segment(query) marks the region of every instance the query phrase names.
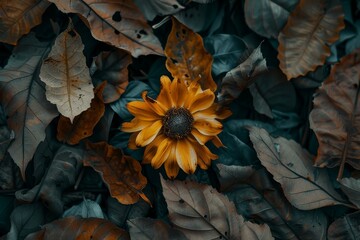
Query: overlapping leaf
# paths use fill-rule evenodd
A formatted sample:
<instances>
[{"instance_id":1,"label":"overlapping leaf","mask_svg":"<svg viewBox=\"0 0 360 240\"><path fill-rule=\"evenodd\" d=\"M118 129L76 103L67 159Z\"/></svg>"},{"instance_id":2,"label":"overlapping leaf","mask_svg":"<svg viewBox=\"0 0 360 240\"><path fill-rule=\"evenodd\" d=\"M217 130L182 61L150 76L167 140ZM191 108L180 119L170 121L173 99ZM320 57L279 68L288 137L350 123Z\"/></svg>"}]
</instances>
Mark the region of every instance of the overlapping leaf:
<instances>
[{"instance_id":1,"label":"overlapping leaf","mask_svg":"<svg viewBox=\"0 0 360 240\"><path fill-rule=\"evenodd\" d=\"M141 12L133 2L132 0L124 0L120 1L108 0L84 0L80 1L62 0L49 0L52 2L62 11L66 13L79 13L89 26L93 36L98 40L111 44L116 47L123 49L131 53L134 57L151 54L163 55L163 51L159 41L150 28L147 23Z\"/></svg>"},{"instance_id":2,"label":"overlapping leaf","mask_svg":"<svg viewBox=\"0 0 360 240\"><path fill-rule=\"evenodd\" d=\"M330 49L329 45L333 44L339 37L339 33L344 27L344 16L341 5L337 0L300 0L300 2L291 14L285 26L279 35L278 58L280 62L280 67L287 77L289 79L304 75L310 71L314 71L317 66L324 64L326 57L330 56Z\"/></svg>"},{"instance_id":3,"label":"overlapping leaf","mask_svg":"<svg viewBox=\"0 0 360 240\"><path fill-rule=\"evenodd\" d=\"M79 217L69 217L54 221L43 226L41 230L37 232L31 234L26 237L26 240L42 240L65 239L96 239L111 240L115 239L120 240L130 240L129 234L124 230L118 227L109 221L103 219L95 218L89 218L83 219Z\"/></svg>"},{"instance_id":4,"label":"overlapping leaf","mask_svg":"<svg viewBox=\"0 0 360 240\"><path fill-rule=\"evenodd\" d=\"M102 97L104 89L106 86L105 82L95 90L95 95L94 99L92 99L90 108L86 110L79 115L75 117L73 123L70 122L70 119L60 115L60 117L57 128L57 138L59 141L63 141L71 145L77 144L83 139L92 135L93 134L93 130L95 126L101 119L105 112L105 106Z\"/></svg>"},{"instance_id":5,"label":"overlapping leaf","mask_svg":"<svg viewBox=\"0 0 360 240\"><path fill-rule=\"evenodd\" d=\"M8 150L15 162L20 168L23 178L25 178L25 170L35 151L38 145L45 137L45 129L52 119L58 114L55 107L46 100L44 87L38 76L39 70L43 59L50 49L52 42L39 42L33 34L29 34L19 42L19 44L14 50L6 66L0 70L0 102L4 107L8 117L7 121L9 128L15 132L15 138Z\"/></svg>"},{"instance_id":6,"label":"overlapping leaf","mask_svg":"<svg viewBox=\"0 0 360 240\"><path fill-rule=\"evenodd\" d=\"M359 56L360 50L357 50L352 54L345 57L337 64L333 68L330 75L323 83L314 99L314 107L309 116L310 125L317 137L319 144L318 152L315 161L315 166L326 167L334 167L339 165L344 166L345 162L357 169L360 169L360 144L359 140L360 136L360 109L359 105L360 101L359 87L360 83L360 60ZM339 173L340 179L342 174L342 169Z\"/></svg>"},{"instance_id":7,"label":"overlapping leaf","mask_svg":"<svg viewBox=\"0 0 360 240\"><path fill-rule=\"evenodd\" d=\"M174 18L172 18L172 29L169 35L165 49L165 55L167 56L166 65L167 68L174 78L177 78L189 84L193 81L198 81L201 85L203 89L210 89L215 92L217 86L211 75L212 56L205 50L201 36L182 24Z\"/></svg>"},{"instance_id":8,"label":"overlapping leaf","mask_svg":"<svg viewBox=\"0 0 360 240\"><path fill-rule=\"evenodd\" d=\"M353 213L345 215L344 217L336 220L329 226L328 233L328 239L331 240L356 240L360 238L359 220L360 218L360 211L358 211Z\"/></svg>"},{"instance_id":9,"label":"overlapping leaf","mask_svg":"<svg viewBox=\"0 0 360 240\"><path fill-rule=\"evenodd\" d=\"M4 0L0 2L0 42L4 42L6 43L15 45L20 38L25 34L29 33L31 28L41 23L42 15L50 4L47 0L30 0L18 1Z\"/></svg>"},{"instance_id":10,"label":"overlapping leaf","mask_svg":"<svg viewBox=\"0 0 360 240\"><path fill-rule=\"evenodd\" d=\"M142 11L147 19L148 20L152 21L157 15L161 15L160 16L173 14L180 11L184 9L184 5L183 7L177 0L149 0L145 1L141 0L133 0Z\"/></svg>"},{"instance_id":11,"label":"overlapping leaf","mask_svg":"<svg viewBox=\"0 0 360 240\"><path fill-rule=\"evenodd\" d=\"M360 179L350 178L344 178L339 180L341 186L340 186L343 191L347 196L348 197L350 202L354 204L359 210L360 208Z\"/></svg>"},{"instance_id":12,"label":"overlapping leaf","mask_svg":"<svg viewBox=\"0 0 360 240\"><path fill-rule=\"evenodd\" d=\"M89 108L94 95L89 69L86 65L86 60L83 52L84 46L78 34L69 23L69 27L62 33L58 36L47 58L45 59L40 71L40 78L46 85L46 98L52 103L56 104L59 111L62 115L69 118L72 123L74 118L81 113Z\"/></svg>"},{"instance_id":13,"label":"overlapping leaf","mask_svg":"<svg viewBox=\"0 0 360 240\"><path fill-rule=\"evenodd\" d=\"M350 206L336 191L331 184L327 171L323 169L317 169L312 166L312 156L297 143L295 141L286 139L281 137L273 138L263 129L252 127L250 129L250 137L258 156L262 164L273 176L274 180L280 183L285 195L291 204L297 208L303 210L309 210L331 205L341 204Z\"/></svg>"},{"instance_id":14,"label":"overlapping leaf","mask_svg":"<svg viewBox=\"0 0 360 240\"><path fill-rule=\"evenodd\" d=\"M88 152L85 156L84 161L84 166L91 166L96 171L100 173L102 178L107 185L109 189L111 196L117 199L120 203L127 204L132 204L138 201L140 197L150 204L150 201L142 191L148 180L141 174L141 164L132 158L127 156L124 156L122 150L113 147L105 142L100 142L98 143L87 143Z\"/></svg>"}]
</instances>

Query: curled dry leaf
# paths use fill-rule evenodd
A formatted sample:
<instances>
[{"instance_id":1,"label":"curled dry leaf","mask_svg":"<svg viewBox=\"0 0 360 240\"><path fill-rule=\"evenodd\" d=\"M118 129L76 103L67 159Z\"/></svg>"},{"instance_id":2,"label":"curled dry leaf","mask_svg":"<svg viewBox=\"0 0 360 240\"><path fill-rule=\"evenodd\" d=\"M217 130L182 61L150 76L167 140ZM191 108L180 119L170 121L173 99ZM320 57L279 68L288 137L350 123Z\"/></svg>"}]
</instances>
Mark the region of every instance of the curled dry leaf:
<instances>
[{"instance_id":1,"label":"curled dry leaf","mask_svg":"<svg viewBox=\"0 0 360 240\"><path fill-rule=\"evenodd\" d=\"M165 239L180 240L187 240L184 234L180 231L171 227L170 225L159 219L143 218L137 218L135 219L131 219L127 221L129 228L131 239L136 240L161 240Z\"/></svg>"},{"instance_id":2,"label":"curled dry leaf","mask_svg":"<svg viewBox=\"0 0 360 240\"><path fill-rule=\"evenodd\" d=\"M165 15L170 15L180 11L184 9L184 5L183 7L177 0L149 0L145 1L141 0L134 0L135 4L141 9L145 16L147 20L151 21L158 15L162 16Z\"/></svg>"},{"instance_id":3,"label":"curled dry leaf","mask_svg":"<svg viewBox=\"0 0 360 240\"><path fill-rule=\"evenodd\" d=\"M58 216L60 216L63 212L62 192L66 189L75 184L76 178L79 171L82 165L83 150L66 146L64 144L57 152L46 174L41 182L30 190L26 191L21 190L16 192L15 196L19 200L27 202L32 202L37 200L38 196L40 199L49 210Z\"/></svg>"},{"instance_id":4,"label":"curled dry leaf","mask_svg":"<svg viewBox=\"0 0 360 240\"><path fill-rule=\"evenodd\" d=\"M244 90L254 82L255 77L267 70L266 61L263 56L261 50L261 44L256 49L252 51L252 52L245 61L241 63L236 67L227 73L222 80L221 86L221 90L218 94L218 98L220 102L230 102L238 97L241 93Z\"/></svg>"},{"instance_id":5,"label":"curled dry leaf","mask_svg":"<svg viewBox=\"0 0 360 240\"><path fill-rule=\"evenodd\" d=\"M203 89L209 89L215 92L217 86L213 79L211 74L212 56L205 50L203 41L200 35L194 32L174 18L172 18L172 29L169 35L165 49L165 54L167 58L166 63L167 68L173 77L181 80L189 84L193 81L198 81L201 85Z\"/></svg>"},{"instance_id":6,"label":"curled dry leaf","mask_svg":"<svg viewBox=\"0 0 360 240\"><path fill-rule=\"evenodd\" d=\"M344 178L339 180L338 180L341 185L340 186L342 190L347 196L348 197L350 202L354 204L359 210L360 208L360 179L350 178Z\"/></svg>"},{"instance_id":7,"label":"curled dry leaf","mask_svg":"<svg viewBox=\"0 0 360 240\"><path fill-rule=\"evenodd\" d=\"M47 0L34 0L14 1L0 1L0 42L4 42L6 43L15 45L20 38L24 35L30 32L30 29L37 25L41 23L42 15L50 4Z\"/></svg>"},{"instance_id":8,"label":"curled dry leaf","mask_svg":"<svg viewBox=\"0 0 360 240\"><path fill-rule=\"evenodd\" d=\"M260 0L256 1L250 0L246 0L244 5L245 19L248 26L259 35L269 38L277 38L279 33L287 22L289 14L292 9L298 2L298 0Z\"/></svg>"},{"instance_id":9,"label":"curled dry leaf","mask_svg":"<svg viewBox=\"0 0 360 240\"><path fill-rule=\"evenodd\" d=\"M153 33L151 28L147 23L141 12L133 2L132 0L123 0L119 1L107 0L85 0L81 1L63 0L49 0L52 2L62 11L66 13L76 13L80 15L85 22L89 25L91 32L95 39L111 44L116 47L123 49L131 53L133 57L137 57L141 55L155 54L159 55L163 55L163 50L159 41Z\"/></svg>"},{"instance_id":10,"label":"curled dry leaf","mask_svg":"<svg viewBox=\"0 0 360 240\"><path fill-rule=\"evenodd\" d=\"M72 24L70 23L68 28L58 36L48 56L45 60L40 70L40 78L46 85L46 97L50 102L55 104L62 115L68 117L72 123L75 117L90 107L90 103L94 96L92 83L88 67L86 65L86 59L83 53L84 46L78 33L72 28Z\"/></svg>"},{"instance_id":11,"label":"curled dry leaf","mask_svg":"<svg viewBox=\"0 0 360 240\"><path fill-rule=\"evenodd\" d=\"M15 132L15 138L12 142L8 150L14 161L20 168L23 179L25 179L25 170L30 160L31 160L38 145L45 137L45 129L52 119L58 115L55 107L46 100L44 87L38 76L38 72L43 58L48 52L51 46L51 42L41 42L36 39L35 35L31 33L20 41L14 50L12 55L9 59L8 64L2 69L0 69L0 102L4 107L8 117L7 121L8 127Z\"/></svg>"},{"instance_id":12,"label":"curled dry leaf","mask_svg":"<svg viewBox=\"0 0 360 240\"><path fill-rule=\"evenodd\" d=\"M131 56L125 51L120 50L116 50L111 52L103 52L98 55L94 60L92 64L91 70L93 71L92 78L96 87L104 81L108 81L103 93L103 98L105 103L110 103L115 101L119 99L124 92L128 84L128 71L127 67L132 61Z\"/></svg>"},{"instance_id":13,"label":"curled dry leaf","mask_svg":"<svg viewBox=\"0 0 360 240\"><path fill-rule=\"evenodd\" d=\"M329 76L323 83L314 99L314 107L309 116L310 126L314 131L317 137L319 144L315 165L321 167L334 167L340 165L339 178L341 178L342 173L345 162L346 162L356 169L360 170L360 143L358 139L360 138L360 109L359 105L360 101L360 76L360 49L352 54L342 58L340 62L333 67Z\"/></svg>"},{"instance_id":14,"label":"curled dry leaf","mask_svg":"<svg viewBox=\"0 0 360 240\"><path fill-rule=\"evenodd\" d=\"M270 230L267 226L254 226L248 222L244 222L243 217L237 214L235 206L224 196L208 185L200 184L195 182L181 181L166 181L161 178L164 196L168 206L170 220L176 229L181 231L190 239L242 239L247 240L264 239L273 239L271 235ZM250 229L257 229L255 231Z\"/></svg>"},{"instance_id":15,"label":"curled dry leaf","mask_svg":"<svg viewBox=\"0 0 360 240\"><path fill-rule=\"evenodd\" d=\"M329 226L328 231L328 239L331 240L355 240L360 239L360 211L358 211L353 213L346 215L342 218L336 220Z\"/></svg>"},{"instance_id":16,"label":"curled dry leaf","mask_svg":"<svg viewBox=\"0 0 360 240\"><path fill-rule=\"evenodd\" d=\"M105 112L105 107L104 103L102 99L102 95L105 87L106 87L106 82L102 83L95 91L95 96L91 102L90 108L86 110L79 115L75 117L72 123L71 123L69 118L60 115L60 117L57 128L57 140L65 142L71 145L77 144L83 139L92 135L93 134L93 130L95 126L101 119Z\"/></svg>"},{"instance_id":17,"label":"curled dry leaf","mask_svg":"<svg viewBox=\"0 0 360 240\"><path fill-rule=\"evenodd\" d=\"M66 239L94 239L111 240L115 239L120 240L130 240L129 234L124 230L118 227L109 221L103 219L95 218L89 218L83 219L79 217L69 217L54 221L43 226L41 230L37 232L28 235L24 240L43 240Z\"/></svg>"},{"instance_id":18,"label":"curled dry leaf","mask_svg":"<svg viewBox=\"0 0 360 240\"><path fill-rule=\"evenodd\" d=\"M330 56L330 45L337 41L341 30L345 27L344 20L344 16L341 5L338 0L300 0L300 2L291 14L285 26L279 35L278 58L280 62L280 67L287 77L289 79L304 75L310 71L314 71L317 66L324 64L326 57Z\"/></svg>"},{"instance_id":19,"label":"curled dry leaf","mask_svg":"<svg viewBox=\"0 0 360 240\"><path fill-rule=\"evenodd\" d=\"M336 191L333 187L327 172L325 169L317 169L312 164L312 156L297 143L295 141L286 139L281 137L275 138L271 137L266 130L254 127L249 127L250 131L250 137L258 156L262 164L273 176L274 180L280 183L286 197L292 205L301 210L309 210L332 205L341 204L349 207L350 205Z\"/></svg>"},{"instance_id":20,"label":"curled dry leaf","mask_svg":"<svg viewBox=\"0 0 360 240\"><path fill-rule=\"evenodd\" d=\"M298 240L303 239L309 239L326 240L327 218L320 210L304 211L297 209L291 205L273 183L270 176L264 168L256 169L250 166L229 166L221 164L217 164L219 171L219 179L221 187L221 191L224 191L231 201L233 201L238 211L245 217L267 223L268 224L274 237L278 239Z\"/></svg>"},{"instance_id":21,"label":"curled dry leaf","mask_svg":"<svg viewBox=\"0 0 360 240\"><path fill-rule=\"evenodd\" d=\"M91 166L96 171L100 173L103 180L106 184L112 197L116 198L121 204L132 204L138 201L140 197L151 205L150 201L142 191L142 189L147 185L147 179L141 174L141 164L132 158L124 155L121 149L118 149L104 142L100 142L98 143L87 143L87 147L88 151L85 156L84 161L84 166Z\"/></svg>"}]
</instances>

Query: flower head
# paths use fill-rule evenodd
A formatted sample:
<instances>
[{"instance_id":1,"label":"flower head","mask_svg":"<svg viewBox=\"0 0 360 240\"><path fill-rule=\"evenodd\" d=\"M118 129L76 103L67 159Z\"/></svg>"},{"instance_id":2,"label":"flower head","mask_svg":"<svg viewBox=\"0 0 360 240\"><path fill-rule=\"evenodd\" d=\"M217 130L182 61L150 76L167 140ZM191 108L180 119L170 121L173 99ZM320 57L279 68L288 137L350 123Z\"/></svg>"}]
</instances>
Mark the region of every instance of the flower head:
<instances>
[{"instance_id":1,"label":"flower head","mask_svg":"<svg viewBox=\"0 0 360 240\"><path fill-rule=\"evenodd\" d=\"M186 173L191 174L195 172L197 165L203 169L207 169L213 159L218 159L216 155L210 152L205 143L211 140L218 147L223 146L220 140L217 136L222 130L222 124L217 120L226 118L231 115L231 111L225 110L220 113L217 112L217 106L214 102L215 96L211 90L202 90L199 84L194 82L188 86L182 81L175 79L172 81L166 76L162 76L160 80L162 88L156 100L148 97L145 91L142 96L144 101L135 101L128 103L127 108L135 117L132 121L123 123L122 127L122 131L127 132L132 132L129 142L129 148L146 147L144 154L144 159L143 163L150 163L156 169L160 167L164 164L167 175L171 178L176 177L180 168Z\"/></svg>"}]
</instances>

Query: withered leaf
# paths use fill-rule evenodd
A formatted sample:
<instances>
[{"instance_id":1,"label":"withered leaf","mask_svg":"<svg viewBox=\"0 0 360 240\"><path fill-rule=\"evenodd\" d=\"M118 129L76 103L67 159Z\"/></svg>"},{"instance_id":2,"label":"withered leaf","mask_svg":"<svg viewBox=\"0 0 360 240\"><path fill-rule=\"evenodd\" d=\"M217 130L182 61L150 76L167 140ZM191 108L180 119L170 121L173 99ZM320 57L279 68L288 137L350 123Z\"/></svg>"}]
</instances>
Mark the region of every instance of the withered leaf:
<instances>
[{"instance_id":1,"label":"withered leaf","mask_svg":"<svg viewBox=\"0 0 360 240\"><path fill-rule=\"evenodd\" d=\"M327 218L320 210L304 211L298 209L292 206L286 199L282 192L278 190L271 180L271 177L264 168L256 169L251 166L242 166L217 164L219 171L219 179L221 187L221 191L226 193L230 200L233 201L239 213L248 218L264 222L268 224L275 239L288 239L290 240L311 239L326 240Z\"/></svg>"},{"instance_id":2,"label":"withered leaf","mask_svg":"<svg viewBox=\"0 0 360 240\"><path fill-rule=\"evenodd\" d=\"M312 156L297 143L295 141L286 139L281 137L272 138L266 130L254 127L249 127L250 131L250 137L258 156L262 164L273 176L274 180L280 183L286 197L292 205L301 210L307 210L316 209L321 207L339 204L350 206L350 204L339 195L333 187L327 172L325 169L317 169L312 164Z\"/></svg>"},{"instance_id":3,"label":"withered leaf","mask_svg":"<svg viewBox=\"0 0 360 240\"><path fill-rule=\"evenodd\" d=\"M43 58L48 52L51 46L51 42L42 42L38 41L33 33L31 33L20 41L14 50L6 66L0 70L0 102L4 107L8 117L7 121L9 128L15 132L15 138L12 142L8 150L15 162L20 168L23 177L25 180L25 170L35 151L38 145L45 137L45 129L52 119L58 115L55 107L46 100L44 87L38 76L39 69Z\"/></svg>"},{"instance_id":4,"label":"withered leaf","mask_svg":"<svg viewBox=\"0 0 360 240\"><path fill-rule=\"evenodd\" d=\"M360 179L350 178L343 178L339 180L337 181L339 181L341 185L340 186L342 190L347 196L348 197L350 202L354 204L359 210L360 208Z\"/></svg>"},{"instance_id":5,"label":"withered leaf","mask_svg":"<svg viewBox=\"0 0 360 240\"><path fill-rule=\"evenodd\" d=\"M136 240L161 240L165 239L180 240L187 240L184 234L180 231L171 227L171 226L167 224L163 221L159 219L143 218L138 218L134 219L131 219L127 221L129 228L131 239Z\"/></svg>"},{"instance_id":6,"label":"withered leaf","mask_svg":"<svg viewBox=\"0 0 360 240\"><path fill-rule=\"evenodd\" d=\"M30 29L37 25L41 23L42 15L50 4L47 0L32 0L14 1L4 0L0 2L0 42L4 42L6 43L15 45L20 38L24 35L30 32Z\"/></svg>"},{"instance_id":7,"label":"withered leaf","mask_svg":"<svg viewBox=\"0 0 360 240\"><path fill-rule=\"evenodd\" d=\"M119 99L122 94L125 90L128 84L128 72L127 67L132 61L131 56L125 51L119 50L109 52L103 52L98 55L94 60L92 64L91 71L93 71L92 78L96 87L104 81L108 81L103 93L103 98L105 103L110 103L115 101Z\"/></svg>"},{"instance_id":8,"label":"withered leaf","mask_svg":"<svg viewBox=\"0 0 360 240\"><path fill-rule=\"evenodd\" d=\"M360 50L358 49L352 54L342 58L340 62L333 67L329 76L318 90L317 94L314 99L314 107L309 116L310 126L314 131L319 143L319 147L315 161L315 165L321 167L334 167L340 165L343 167L346 162L358 170L360 169L360 143L358 139L360 138L360 110L359 106L360 98L359 90L360 78ZM341 179L342 170L339 170L339 176Z\"/></svg>"},{"instance_id":9,"label":"withered leaf","mask_svg":"<svg viewBox=\"0 0 360 240\"><path fill-rule=\"evenodd\" d=\"M241 63L236 67L227 73L222 80L221 86L221 90L218 94L218 98L220 102L229 102L235 99L240 95L242 91L252 84L256 76L266 71L267 70L266 61L263 56L261 50L261 45L254 50L252 52L245 61Z\"/></svg>"},{"instance_id":10,"label":"withered leaf","mask_svg":"<svg viewBox=\"0 0 360 240\"><path fill-rule=\"evenodd\" d=\"M167 68L174 78L178 78L188 84L195 80L200 83L203 89L209 89L215 92L217 86L213 79L211 74L212 56L205 50L203 41L200 35L194 32L174 18L172 18L172 29L169 35L165 49L165 54L167 58L166 63Z\"/></svg>"},{"instance_id":11,"label":"withered leaf","mask_svg":"<svg viewBox=\"0 0 360 240\"><path fill-rule=\"evenodd\" d=\"M94 239L111 240L115 239L120 240L130 240L129 234L124 230L118 227L109 221L107 220L96 218L87 218L83 219L79 217L69 217L54 221L43 226L41 231L36 232L31 234L26 237L25 240L43 240L66 239Z\"/></svg>"},{"instance_id":12,"label":"withered leaf","mask_svg":"<svg viewBox=\"0 0 360 240\"><path fill-rule=\"evenodd\" d=\"M151 54L163 55L163 50L159 41L153 33L151 28L147 23L141 12L133 2L132 0L113 1L111 0L85 0L81 1L63 0L49 0L52 2L62 11L66 13L77 13L82 16L82 20L85 20L89 26L93 36L98 40L111 44L116 47L123 49L131 53L134 57Z\"/></svg>"},{"instance_id":13,"label":"withered leaf","mask_svg":"<svg viewBox=\"0 0 360 240\"><path fill-rule=\"evenodd\" d=\"M138 201L140 197L151 205L150 201L142 191L142 189L147 185L147 179L141 174L141 166L139 162L132 158L124 155L121 149L118 149L104 142L97 143L87 143L87 147L88 151L85 156L84 161L84 166L91 166L96 171L100 173L103 180L106 184L112 197L116 198L121 204L132 204Z\"/></svg>"},{"instance_id":14,"label":"withered leaf","mask_svg":"<svg viewBox=\"0 0 360 240\"><path fill-rule=\"evenodd\" d=\"M245 19L248 26L259 35L264 36L268 38L277 38L279 33L287 22L289 14L292 9L298 2L298 0L260 0L254 1L250 0L246 0L244 5Z\"/></svg>"},{"instance_id":15,"label":"withered leaf","mask_svg":"<svg viewBox=\"0 0 360 240\"><path fill-rule=\"evenodd\" d=\"M95 89L95 96L91 102L90 108L86 110L79 115L75 117L71 124L70 119L61 115L58 123L57 130L57 139L72 145L78 144L81 140L92 135L93 134L93 130L95 126L100 120L104 114L105 110L105 106L102 97L103 91L106 86L106 82L105 82Z\"/></svg>"},{"instance_id":16,"label":"withered leaf","mask_svg":"<svg viewBox=\"0 0 360 240\"><path fill-rule=\"evenodd\" d=\"M279 35L278 58L280 62L280 67L287 77L289 79L304 75L310 71L314 71L317 66L324 64L326 57L330 56L330 49L329 45L333 44L339 37L340 31L345 27L344 20L344 16L341 4L336 0L331 1L327 0L300 0L300 2L291 14L285 26Z\"/></svg>"},{"instance_id":17,"label":"withered leaf","mask_svg":"<svg viewBox=\"0 0 360 240\"><path fill-rule=\"evenodd\" d=\"M46 97L50 102L55 104L62 115L68 117L72 123L75 117L90 107L90 103L94 96L93 89L89 69L86 65L86 59L83 53L84 46L78 33L73 28L71 22L68 28L58 36L48 56L42 65L40 71L40 78L46 85Z\"/></svg>"},{"instance_id":18,"label":"withered leaf","mask_svg":"<svg viewBox=\"0 0 360 240\"><path fill-rule=\"evenodd\" d=\"M195 182L183 181L167 181L161 178L164 196L168 206L170 220L176 229L181 231L190 239L245 239L249 240L256 239L273 239L271 235L269 227L265 225L258 225L254 226L249 222L245 222L242 216L237 214L235 207L225 196L219 193L209 185L200 184ZM257 230L250 230L255 228Z\"/></svg>"},{"instance_id":19,"label":"withered leaf","mask_svg":"<svg viewBox=\"0 0 360 240\"><path fill-rule=\"evenodd\" d=\"M331 240L356 240L360 238L360 228L359 230L360 222L360 211L358 211L353 213L345 215L343 218L340 218L336 220L329 226L328 231L328 239Z\"/></svg>"},{"instance_id":20,"label":"withered leaf","mask_svg":"<svg viewBox=\"0 0 360 240\"><path fill-rule=\"evenodd\" d=\"M184 9L184 5L183 7L177 0L149 0L145 1L141 0L134 0L137 6L141 9L145 16L147 20L151 21L158 15L162 16L165 15L170 15L180 11Z\"/></svg>"},{"instance_id":21,"label":"withered leaf","mask_svg":"<svg viewBox=\"0 0 360 240\"><path fill-rule=\"evenodd\" d=\"M30 190L26 191L21 190L17 191L15 195L17 199L26 202L33 202L38 197L50 211L59 216L63 213L63 203L61 197L63 191L71 186L75 183L77 175L82 165L83 150L66 146L64 144L57 152L42 182L41 182Z\"/></svg>"}]
</instances>

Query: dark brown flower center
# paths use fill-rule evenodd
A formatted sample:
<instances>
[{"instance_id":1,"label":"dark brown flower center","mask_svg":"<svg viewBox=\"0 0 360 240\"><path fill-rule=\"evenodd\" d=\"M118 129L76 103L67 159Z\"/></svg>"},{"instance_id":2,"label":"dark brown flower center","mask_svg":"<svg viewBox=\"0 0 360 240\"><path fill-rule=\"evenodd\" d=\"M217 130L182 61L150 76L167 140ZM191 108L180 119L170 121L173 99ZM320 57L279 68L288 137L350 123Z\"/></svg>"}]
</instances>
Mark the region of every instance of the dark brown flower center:
<instances>
[{"instance_id":1,"label":"dark brown flower center","mask_svg":"<svg viewBox=\"0 0 360 240\"><path fill-rule=\"evenodd\" d=\"M181 139L189 135L191 131L194 119L193 118L191 114L187 109L181 107L179 108L172 108L167 111L163 119L163 125L164 133L167 137L177 139Z\"/></svg>"}]
</instances>

